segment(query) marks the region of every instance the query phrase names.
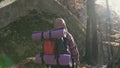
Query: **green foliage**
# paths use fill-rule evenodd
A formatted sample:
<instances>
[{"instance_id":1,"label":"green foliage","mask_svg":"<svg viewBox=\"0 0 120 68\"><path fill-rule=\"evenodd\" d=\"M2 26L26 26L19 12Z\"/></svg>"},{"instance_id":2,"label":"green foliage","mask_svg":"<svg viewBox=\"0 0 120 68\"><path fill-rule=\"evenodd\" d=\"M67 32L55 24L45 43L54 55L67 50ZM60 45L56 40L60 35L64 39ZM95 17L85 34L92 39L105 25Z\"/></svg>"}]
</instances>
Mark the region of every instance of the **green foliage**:
<instances>
[{"instance_id":1,"label":"green foliage","mask_svg":"<svg viewBox=\"0 0 120 68\"><path fill-rule=\"evenodd\" d=\"M4 53L2 53L4 52L0 53L0 68L9 68L12 64L13 66L13 61Z\"/></svg>"}]
</instances>

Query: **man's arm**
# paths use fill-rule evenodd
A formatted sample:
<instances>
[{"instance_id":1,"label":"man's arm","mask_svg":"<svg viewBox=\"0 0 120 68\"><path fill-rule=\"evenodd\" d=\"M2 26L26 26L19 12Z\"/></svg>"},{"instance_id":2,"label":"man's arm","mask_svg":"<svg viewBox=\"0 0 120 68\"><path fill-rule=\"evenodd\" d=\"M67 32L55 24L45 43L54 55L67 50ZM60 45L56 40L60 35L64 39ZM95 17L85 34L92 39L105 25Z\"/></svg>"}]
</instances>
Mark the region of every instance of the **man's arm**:
<instances>
[{"instance_id":1,"label":"man's arm","mask_svg":"<svg viewBox=\"0 0 120 68\"><path fill-rule=\"evenodd\" d=\"M75 61L79 61L79 50L78 52L77 46L74 40L72 35L69 33L68 36L68 40L69 50L72 56L72 57Z\"/></svg>"}]
</instances>

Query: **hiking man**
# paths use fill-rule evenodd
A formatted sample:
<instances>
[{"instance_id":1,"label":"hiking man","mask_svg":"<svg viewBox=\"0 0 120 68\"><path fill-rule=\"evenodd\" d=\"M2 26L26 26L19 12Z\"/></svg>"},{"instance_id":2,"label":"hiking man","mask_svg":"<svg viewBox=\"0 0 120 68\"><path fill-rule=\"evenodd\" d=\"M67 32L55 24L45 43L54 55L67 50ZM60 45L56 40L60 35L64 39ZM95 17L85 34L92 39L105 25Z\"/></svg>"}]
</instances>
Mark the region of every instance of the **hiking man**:
<instances>
[{"instance_id":1,"label":"hiking man","mask_svg":"<svg viewBox=\"0 0 120 68\"><path fill-rule=\"evenodd\" d=\"M67 37L66 35L67 41L66 40L67 51L71 54L72 58L73 60L74 58L74 61L78 64L80 64L79 58L79 54L76 43L75 42L71 34L68 32L64 19L60 18L57 18L55 21L54 25L55 29L59 28L63 28L66 29L67 33ZM51 68L71 68L71 66L69 65L51 65Z\"/></svg>"}]
</instances>

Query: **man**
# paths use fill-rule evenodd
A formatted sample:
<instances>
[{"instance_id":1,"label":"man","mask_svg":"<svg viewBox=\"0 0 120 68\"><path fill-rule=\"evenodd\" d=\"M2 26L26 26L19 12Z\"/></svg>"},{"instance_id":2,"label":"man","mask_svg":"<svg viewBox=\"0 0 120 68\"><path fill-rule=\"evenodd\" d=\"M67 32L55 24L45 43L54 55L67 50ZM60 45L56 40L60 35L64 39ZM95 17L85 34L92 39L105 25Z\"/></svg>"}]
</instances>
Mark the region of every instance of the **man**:
<instances>
[{"instance_id":1,"label":"man","mask_svg":"<svg viewBox=\"0 0 120 68\"><path fill-rule=\"evenodd\" d=\"M65 23L64 19L60 18L57 18L55 21L54 25L55 29L58 28L65 28L67 32L67 36L66 37L67 39L66 44L67 48L71 55L72 59L74 59L74 61L78 64L80 64L79 58L79 54L76 43L75 42L72 35L69 33ZM51 65L51 68L71 68L71 66L69 65Z\"/></svg>"}]
</instances>

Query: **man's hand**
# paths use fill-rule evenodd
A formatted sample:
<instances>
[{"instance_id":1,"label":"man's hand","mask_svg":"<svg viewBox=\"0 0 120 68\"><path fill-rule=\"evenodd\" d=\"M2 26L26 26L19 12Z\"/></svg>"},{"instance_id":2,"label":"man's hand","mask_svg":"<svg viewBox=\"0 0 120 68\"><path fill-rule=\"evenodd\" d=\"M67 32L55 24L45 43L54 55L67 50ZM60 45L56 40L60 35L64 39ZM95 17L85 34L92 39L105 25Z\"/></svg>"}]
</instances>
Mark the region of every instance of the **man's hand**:
<instances>
[{"instance_id":1,"label":"man's hand","mask_svg":"<svg viewBox=\"0 0 120 68\"><path fill-rule=\"evenodd\" d=\"M81 67L80 62L81 61L76 61L77 68L80 68Z\"/></svg>"}]
</instances>

